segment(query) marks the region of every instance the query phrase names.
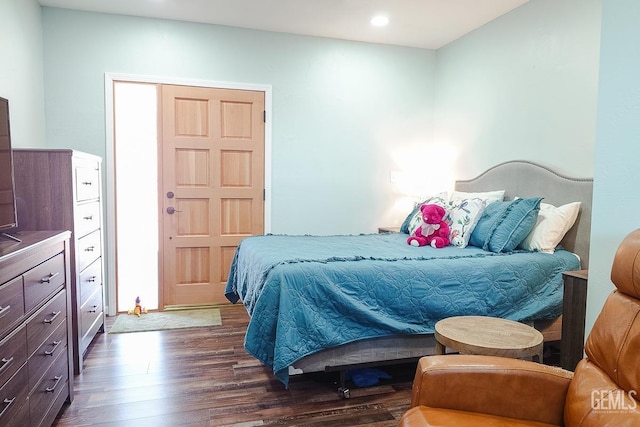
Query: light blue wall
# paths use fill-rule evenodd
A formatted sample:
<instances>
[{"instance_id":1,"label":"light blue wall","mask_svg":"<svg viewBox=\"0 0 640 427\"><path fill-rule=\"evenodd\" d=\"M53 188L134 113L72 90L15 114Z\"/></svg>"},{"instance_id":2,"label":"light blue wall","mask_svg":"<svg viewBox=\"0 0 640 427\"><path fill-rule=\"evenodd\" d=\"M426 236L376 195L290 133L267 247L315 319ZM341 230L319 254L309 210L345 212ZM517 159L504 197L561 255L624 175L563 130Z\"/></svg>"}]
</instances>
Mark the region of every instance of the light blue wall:
<instances>
[{"instance_id":1,"label":"light blue wall","mask_svg":"<svg viewBox=\"0 0 640 427\"><path fill-rule=\"evenodd\" d=\"M14 147L45 146L44 80L43 75L43 53L41 15L41 8L35 0L0 0L0 25L2 31L0 35L0 96L9 100L10 110L12 142Z\"/></svg>"},{"instance_id":2,"label":"light blue wall","mask_svg":"<svg viewBox=\"0 0 640 427\"><path fill-rule=\"evenodd\" d=\"M437 54L436 93L436 139L461 149L457 177L472 177L498 162L515 159L534 160L572 176L593 176L595 141L601 0L533 0L439 50Z\"/></svg>"},{"instance_id":3,"label":"light blue wall","mask_svg":"<svg viewBox=\"0 0 640 427\"><path fill-rule=\"evenodd\" d=\"M572 176L591 176L595 177L587 321L587 333L612 287L608 277L615 248L626 233L640 224L640 217L635 214L640 198L629 183L640 181L638 169L633 167L633 160L640 152L640 103L631 94L640 89L637 76L640 65L640 50L631 48L632 42L640 37L640 3L634 1L603 1L617 6L605 8L602 45L600 45L602 0L531 0L531 1L442 49L437 53L435 139L462 148L456 173L460 177L472 177L497 162L513 159L534 160ZM598 77L601 81L598 95Z\"/></svg>"},{"instance_id":4,"label":"light blue wall","mask_svg":"<svg viewBox=\"0 0 640 427\"><path fill-rule=\"evenodd\" d=\"M638 189L640 182L640 168L637 163L640 158L640 46L640 3L636 0L602 0L602 29L597 134L593 215L591 239L587 326L590 329L606 297L613 288L610 279L611 265L618 245L629 232L640 227L640 193Z\"/></svg>"},{"instance_id":5,"label":"light blue wall","mask_svg":"<svg viewBox=\"0 0 640 427\"><path fill-rule=\"evenodd\" d=\"M105 156L104 76L105 72L271 85L273 90L272 232L321 234L373 232L379 226L402 222L399 214L390 209L397 196L389 178L393 168L390 152L411 148L430 141L433 133L433 75L435 64L435 51L282 34L210 25L43 8L47 130L47 142L52 147L70 147Z\"/></svg>"}]
</instances>

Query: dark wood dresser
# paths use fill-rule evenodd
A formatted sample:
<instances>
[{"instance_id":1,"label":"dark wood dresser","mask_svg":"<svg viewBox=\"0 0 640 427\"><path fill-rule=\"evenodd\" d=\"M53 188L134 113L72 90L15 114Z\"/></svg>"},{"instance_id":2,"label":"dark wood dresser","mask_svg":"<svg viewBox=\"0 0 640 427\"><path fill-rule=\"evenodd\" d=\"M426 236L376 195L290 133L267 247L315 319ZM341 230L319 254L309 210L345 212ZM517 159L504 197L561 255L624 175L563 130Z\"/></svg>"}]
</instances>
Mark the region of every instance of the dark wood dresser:
<instances>
[{"instance_id":1,"label":"dark wood dresser","mask_svg":"<svg viewBox=\"0 0 640 427\"><path fill-rule=\"evenodd\" d=\"M0 241L0 426L50 426L66 400L71 403L73 397L73 357L71 344L71 319L69 315L71 303L68 281L70 265L69 232L38 231L16 233L20 243L4 239Z\"/></svg>"},{"instance_id":2,"label":"dark wood dresser","mask_svg":"<svg viewBox=\"0 0 640 427\"><path fill-rule=\"evenodd\" d=\"M101 157L69 149L17 149L13 151L19 229L24 230L70 230L72 234L70 245L71 274L69 280L69 286L73 308L71 312L73 327L74 373L79 374L82 369L84 356L90 343L99 331L104 331L105 314L104 303L103 273L104 269L103 258L102 194L101 181Z\"/></svg>"}]
</instances>

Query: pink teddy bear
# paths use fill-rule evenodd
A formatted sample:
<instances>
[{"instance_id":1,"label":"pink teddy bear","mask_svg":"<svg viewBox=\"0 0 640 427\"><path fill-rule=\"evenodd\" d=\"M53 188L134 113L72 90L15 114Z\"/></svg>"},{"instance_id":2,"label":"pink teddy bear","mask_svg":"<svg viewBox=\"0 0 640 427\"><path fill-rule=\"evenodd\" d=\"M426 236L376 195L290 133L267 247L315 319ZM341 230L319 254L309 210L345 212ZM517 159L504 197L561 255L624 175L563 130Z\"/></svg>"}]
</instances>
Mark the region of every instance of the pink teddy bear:
<instances>
[{"instance_id":1,"label":"pink teddy bear","mask_svg":"<svg viewBox=\"0 0 640 427\"><path fill-rule=\"evenodd\" d=\"M422 226L417 228L412 235L408 238L407 243L413 246L424 246L429 245L435 248L442 248L450 244L450 226L443 220L446 215L446 210L438 204L425 204L420 207L423 220Z\"/></svg>"}]
</instances>

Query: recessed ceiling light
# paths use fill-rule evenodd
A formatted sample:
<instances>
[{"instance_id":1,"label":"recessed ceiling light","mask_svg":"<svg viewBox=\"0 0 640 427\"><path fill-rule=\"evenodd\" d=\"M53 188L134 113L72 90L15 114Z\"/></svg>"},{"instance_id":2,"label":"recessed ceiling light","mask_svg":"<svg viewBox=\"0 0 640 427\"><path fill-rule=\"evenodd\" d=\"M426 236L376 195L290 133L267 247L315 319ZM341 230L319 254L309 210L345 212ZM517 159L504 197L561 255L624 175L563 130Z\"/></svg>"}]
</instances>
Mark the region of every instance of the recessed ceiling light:
<instances>
[{"instance_id":1,"label":"recessed ceiling light","mask_svg":"<svg viewBox=\"0 0 640 427\"><path fill-rule=\"evenodd\" d=\"M385 26L389 23L389 19L387 16L383 15L378 15L373 17L370 21L371 25L381 27L381 26Z\"/></svg>"}]
</instances>

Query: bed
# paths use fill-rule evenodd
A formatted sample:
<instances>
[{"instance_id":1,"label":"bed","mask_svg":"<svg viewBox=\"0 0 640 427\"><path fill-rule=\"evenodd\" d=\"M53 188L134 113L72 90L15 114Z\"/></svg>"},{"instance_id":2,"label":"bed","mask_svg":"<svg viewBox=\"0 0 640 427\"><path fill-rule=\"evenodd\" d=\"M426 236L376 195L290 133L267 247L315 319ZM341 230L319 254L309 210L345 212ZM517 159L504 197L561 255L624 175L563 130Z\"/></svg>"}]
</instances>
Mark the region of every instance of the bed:
<instances>
[{"instance_id":1,"label":"bed","mask_svg":"<svg viewBox=\"0 0 640 427\"><path fill-rule=\"evenodd\" d=\"M456 315L490 315L528 323L541 330L547 341L559 340L562 306L562 275L564 271L584 269L588 267L592 187L592 179L565 177L541 165L525 161L512 161L496 165L476 178L455 182L456 192L477 194L500 189L512 206L541 197L545 203L556 206L580 202L576 218L556 249L549 253L514 248L502 252L471 245L464 247L449 246L442 249L406 245L407 233L395 233L342 236L291 236L273 235L249 237L241 242L236 251L227 282L226 295L231 302L243 302L250 316L245 341L246 350L273 370L275 376L287 385L291 375L322 371L345 371L352 368L393 363L415 359L434 352L433 326L437 320Z\"/></svg>"}]
</instances>

